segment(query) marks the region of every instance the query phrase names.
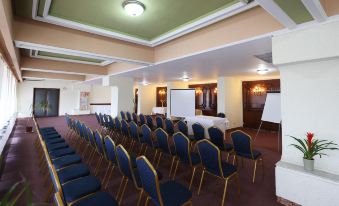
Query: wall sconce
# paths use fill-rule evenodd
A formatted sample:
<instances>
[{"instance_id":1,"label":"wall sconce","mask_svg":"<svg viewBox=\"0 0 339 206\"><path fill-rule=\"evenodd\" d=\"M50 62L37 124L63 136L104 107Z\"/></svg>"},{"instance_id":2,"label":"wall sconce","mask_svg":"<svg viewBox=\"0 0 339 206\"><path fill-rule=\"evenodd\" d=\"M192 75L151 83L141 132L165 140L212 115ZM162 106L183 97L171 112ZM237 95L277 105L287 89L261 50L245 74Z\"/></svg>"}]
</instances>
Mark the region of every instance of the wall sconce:
<instances>
[{"instance_id":1,"label":"wall sconce","mask_svg":"<svg viewBox=\"0 0 339 206\"><path fill-rule=\"evenodd\" d=\"M213 93L216 94L217 94L217 87L215 88L214 89Z\"/></svg>"},{"instance_id":2,"label":"wall sconce","mask_svg":"<svg viewBox=\"0 0 339 206\"><path fill-rule=\"evenodd\" d=\"M201 88L196 88L195 92L197 96L198 95L203 93Z\"/></svg>"},{"instance_id":3,"label":"wall sconce","mask_svg":"<svg viewBox=\"0 0 339 206\"><path fill-rule=\"evenodd\" d=\"M166 93L165 89L161 89L163 90L159 90L158 94L159 92L159 95L165 95Z\"/></svg>"},{"instance_id":4,"label":"wall sconce","mask_svg":"<svg viewBox=\"0 0 339 206\"><path fill-rule=\"evenodd\" d=\"M256 85L252 90L253 95L258 96L262 96L265 91L266 93L266 88L263 87L259 85Z\"/></svg>"}]
</instances>

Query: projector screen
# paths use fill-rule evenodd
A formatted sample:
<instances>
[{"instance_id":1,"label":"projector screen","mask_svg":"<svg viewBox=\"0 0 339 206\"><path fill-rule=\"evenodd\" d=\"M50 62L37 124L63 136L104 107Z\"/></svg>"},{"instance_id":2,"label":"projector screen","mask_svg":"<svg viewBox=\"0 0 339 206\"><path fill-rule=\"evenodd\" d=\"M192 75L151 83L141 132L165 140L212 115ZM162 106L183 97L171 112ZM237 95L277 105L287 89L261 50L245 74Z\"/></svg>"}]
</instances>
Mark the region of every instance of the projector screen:
<instances>
[{"instance_id":1,"label":"projector screen","mask_svg":"<svg viewBox=\"0 0 339 206\"><path fill-rule=\"evenodd\" d=\"M170 116L177 117L186 117L195 116L195 89L171 89L170 92Z\"/></svg>"},{"instance_id":2,"label":"projector screen","mask_svg":"<svg viewBox=\"0 0 339 206\"><path fill-rule=\"evenodd\" d=\"M281 121L281 100L280 93L267 93L264 109L261 120L263 121L276 123L280 123Z\"/></svg>"}]
</instances>

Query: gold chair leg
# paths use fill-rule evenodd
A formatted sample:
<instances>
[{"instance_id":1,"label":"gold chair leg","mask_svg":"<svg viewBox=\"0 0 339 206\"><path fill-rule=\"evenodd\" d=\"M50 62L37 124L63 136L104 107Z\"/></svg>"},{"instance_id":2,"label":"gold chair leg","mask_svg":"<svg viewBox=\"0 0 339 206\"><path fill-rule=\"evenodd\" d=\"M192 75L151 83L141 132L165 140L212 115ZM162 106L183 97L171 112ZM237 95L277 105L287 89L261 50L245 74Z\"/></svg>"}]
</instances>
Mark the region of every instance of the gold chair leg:
<instances>
[{"instance_id":1,"label":"gold chair leg","mask_svg":"<svg viewBox=\"0 0 339 206\"><path fill-rule=\"evenodd\" d=\"M123 184L125 177L123 176L120 182L116 196L116 199L119 200L120 192L121 192L121 188Z\"/></svg>"},{"instance_id":2,"label":"gold chair leg","mask_svg":"<svg viewBox=\"0 0 339 206\"><path fill-rule=\"evenodd\" d=\"M204 176L205 170L203 170L200 182L198 190L198 194L199 196L200 192L203 180Z\"/></svg>"},{"instance_id":3,"label":"gold chair leg","mask_svg":"<svg viewBox=\"0 0 339 206\"><path fill-rule=\"evenodd\" d=\"M171 175L174 163L175 159L175 155L174 157L173 155L171 165L169 173L169 177Z\"/></svg>"},{"instance_id":4,"label":"gold chair leg","mask_svg":"<svg viewBox=\"0 0 339 206\"><path fill-rule=\"evenodd\" d=\"M126 182L124 186L120 197L119 204L120 205L121 205L123 198L126 188L126 187L128 183L128 178L126 178Z\"/></svg>"},{"instance_id":5,"label":"gold chair leg","mask_svg":"<svg viewBox=\"0 0 339 206\"><path fill-rule=\"evenodd\" d=\"M156 148L155 153L153 159L153 166L155 164L158 151Z\"/></svg>"},{"instance_id":6,"label":"gold chair leg","mask_svg":"<svg viewBox=\"0 0 339 206\"><path fill-rule=\"evenodd\" d=\"M232 164L235 165L236 155L234 155Z\"/></svg>"},{"instance_id":7,"label":"gold chair leg","mask_svg":"<svg viewBox=\"0 0 339 206\"><path fill-rule=\"evenodd\" d=\"M108 177L104 188L107 189L107 187L110 181L112 175L115 168L115 166L112 166L112 169Z\"/></svg>"},{"instance_id":8,"label":"gold chair leg","mask_svg":"<svg viewBox=\"0 0 339 206\"><path fill-rule=\"evenodd\" d=\"M175 178L178 167L179 163L179 160L177 160L175 169L174 170L172 180L176 179ZM169 176L170 176L170 175L169 174Z\"/></svg>"},{"instance_id":9,"label":"gold chair leg","mask_svg":"<svg viewBox=\"0 0 339 206\"><path fill-rule=\"evenodd\" d=\"M148 196L145 202L144 206L148 206L149 201L149 197Z\"/></svg>"},{"instance_id":10,"label":"gold chair leg","mask_svg":"<svg viewBox=\"0 0 339 206\"><path fill-rule=\"evenodd\" d=\"M224 204L225 199L227 191L228 179L228 177L225 181L224 191L223 194L221 206L225 205Z\"/></svg>"},{"instance_id":11,"label":"gold chair leg","mask_svg":"<svg viewBox=\"0 0 339 206\"><path fill-rule=\"evenodd\" d=\"M95 169L94 175L95 174L97 176L99 171L99 167L100 168L103 157L100 155L100 158Z\"/></svg>"},{"instance_id":12,"label":"gold chair leg","mask_svg":"<svg viewBox=\"0 0 339 206\"><path fill-rule=\"evenodd\" d=\"M108 175L111 168L111 163L109 160L107 168L104 175L102 182L104 184L106 179L107 173Z\"/></svg>"},{"instance_id":13,"label":"gold chair leg","mask_svg":"<svg viewBox=\"0 0 339 206\"><path fill-rule=\"evenodd\" d=\"M160 152L159 157L156 168L158 169L160 161L162 156L162 152Z\"/></svg>"},{"instance_id":14,"label":"gold chair leg","mask_svg":"<svg viewBox=\"0 0 339 206\"><path fill-rule=\"evenodd\" d=\"M190 182L189 186L189 190L191 190L192 184L193 182L196 169L196 167L193 167L193 170Z\"/></svg>"},{"instance_id":15,"label":"gold chair leg","mask_svg":"<svg viewBox=\"0 0 339 206\"><path fill-rule=\"evenodd\" d=\"M252 182L254 183L255 182L255 178L257 166L257 160L255 160L254 168Z\"/></svg>"},{"instance_id":16,"label":"gold chair leg","mask_svg":"<svg viewBox=\"0 0 339 206\"><path fill-rule=\"evenodd\" d=\"M138 199L137 206L139 206L142 199L143 191L143 189L141 189L140 194Z\"/></svg>"}]
</instances>

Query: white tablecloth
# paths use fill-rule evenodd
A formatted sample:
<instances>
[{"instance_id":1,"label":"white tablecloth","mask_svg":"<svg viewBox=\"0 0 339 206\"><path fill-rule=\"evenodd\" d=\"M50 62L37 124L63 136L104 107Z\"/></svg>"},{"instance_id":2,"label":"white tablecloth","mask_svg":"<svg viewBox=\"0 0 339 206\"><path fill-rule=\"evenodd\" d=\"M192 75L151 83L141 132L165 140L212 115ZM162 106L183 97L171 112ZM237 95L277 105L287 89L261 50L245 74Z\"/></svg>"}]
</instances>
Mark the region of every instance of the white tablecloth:
<instances>
[{"instance_id":1,"label":"white tablecloth","mask_svg":"<svg viewBox=\"0 0 339 206\"><path fill-rule=\"evenodd\" d=\"M224 133L226 129L229 128L229 122L227 118L223 118L210 116L197 115L199 116L190 117L186 117L185 120L187 122L188 128L188 132L190 135L193 134L192 125L197 122L201 124L201 125L205 127L205 137L208 138L209 138L208 132L208 128L212 126L215 126L222 130Z\"/></svg>"},{"instance_id":2,"label":"white tablecloth","mask_svg":"<svg viewBox=\"0 0 339 206\"><path fill-rule=\"evenodd\" d=\"M152 114L166 114L167 110L167 107L153 107L152 110Z\"/></svg>"}]
</instances>

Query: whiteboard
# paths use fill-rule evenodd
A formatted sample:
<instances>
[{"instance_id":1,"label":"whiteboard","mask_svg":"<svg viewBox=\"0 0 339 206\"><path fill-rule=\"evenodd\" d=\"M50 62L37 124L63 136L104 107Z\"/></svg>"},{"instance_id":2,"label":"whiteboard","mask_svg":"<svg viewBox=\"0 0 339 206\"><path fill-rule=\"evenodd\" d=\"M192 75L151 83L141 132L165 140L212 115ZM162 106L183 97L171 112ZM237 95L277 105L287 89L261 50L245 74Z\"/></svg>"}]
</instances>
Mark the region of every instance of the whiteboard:
<instances>
[{"instance_id":1,"label":"whiteboard","mask_svg":"<svg viewBox=\"0 0 339 206\"><path fill-rule=\"evenodd\" d=\"M267 93L267 95L263 112L261 120L263 121L276 123L280 123L281 121L281 97L280 93Z\"/></svg>"},{"instance_id":2,"label":"whiteboard","mask_svg":"<svg viewBox=\"0 0 339 206\"><path fill-rule=\"evenodd\" d=\"M170 116L177 117L186 117L195 116L195 89L171 89L170 92Z\"/></svg>"}]
</instances>

